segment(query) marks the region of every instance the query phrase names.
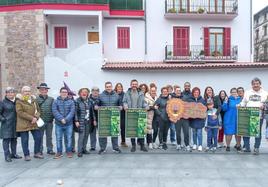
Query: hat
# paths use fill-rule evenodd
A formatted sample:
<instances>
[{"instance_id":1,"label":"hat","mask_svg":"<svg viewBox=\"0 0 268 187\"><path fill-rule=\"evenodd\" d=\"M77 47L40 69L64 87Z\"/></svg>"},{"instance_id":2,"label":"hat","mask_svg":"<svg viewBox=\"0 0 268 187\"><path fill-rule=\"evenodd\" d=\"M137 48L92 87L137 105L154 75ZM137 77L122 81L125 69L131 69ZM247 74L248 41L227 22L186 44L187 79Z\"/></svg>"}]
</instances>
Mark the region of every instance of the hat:
<instances>
[{"instance_id":1,"label":"hat","mask_svg":"<svg viewBox=\"0 0 268 187\"><path fill-rule=\"evenodd\" d=\"M41 88L50 89L47 85L46 83L42 83L36 88L39 89Z\"/></svg>"}]
</instances>

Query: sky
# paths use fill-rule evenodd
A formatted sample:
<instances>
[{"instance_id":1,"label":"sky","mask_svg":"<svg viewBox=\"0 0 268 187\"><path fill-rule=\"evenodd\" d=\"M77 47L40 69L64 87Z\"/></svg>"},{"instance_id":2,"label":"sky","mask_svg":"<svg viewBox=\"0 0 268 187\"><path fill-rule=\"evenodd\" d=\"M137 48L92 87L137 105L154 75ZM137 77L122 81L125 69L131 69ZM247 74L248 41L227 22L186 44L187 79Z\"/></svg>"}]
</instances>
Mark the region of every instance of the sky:
<instances>
[{"instance_id":1,"label":"sky","mask_svg":"<svg viewBox=\"0 0 268 187\"><path fill-rule=\"evenodd\" d=\"M268 5L268 0L252 0L253 4L253 15Z\"/></svg>"}]
</instances>

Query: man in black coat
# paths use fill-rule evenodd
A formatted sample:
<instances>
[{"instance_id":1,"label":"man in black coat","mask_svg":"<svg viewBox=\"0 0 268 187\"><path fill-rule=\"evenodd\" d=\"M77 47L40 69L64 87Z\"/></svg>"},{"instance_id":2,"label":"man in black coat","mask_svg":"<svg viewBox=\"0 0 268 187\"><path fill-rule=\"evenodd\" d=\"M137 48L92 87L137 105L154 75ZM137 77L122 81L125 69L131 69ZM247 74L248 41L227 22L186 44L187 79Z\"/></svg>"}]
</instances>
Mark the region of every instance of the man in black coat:
<instances>
[{"instance_id":1,"label":"man in black coat","mask_svg":"<svg viewBox=\"0 0 268 187\"><path fill-rule=\"evenodd\" d=\"M6 95L3 101L0 102L0 117L1 125L0 134L0 138L3 139L3 146L5 159L8 163L9 162L13 161L10 159L21 159L22 157L18 155L17 156L16 149L17 144L16 123L16 113L15 104L16 100L15 95L16 95L15 90L14 88L8 87L6 90ZM11 153L10 150L10 145L11 147Z\"/></svg>"}]
</instances>

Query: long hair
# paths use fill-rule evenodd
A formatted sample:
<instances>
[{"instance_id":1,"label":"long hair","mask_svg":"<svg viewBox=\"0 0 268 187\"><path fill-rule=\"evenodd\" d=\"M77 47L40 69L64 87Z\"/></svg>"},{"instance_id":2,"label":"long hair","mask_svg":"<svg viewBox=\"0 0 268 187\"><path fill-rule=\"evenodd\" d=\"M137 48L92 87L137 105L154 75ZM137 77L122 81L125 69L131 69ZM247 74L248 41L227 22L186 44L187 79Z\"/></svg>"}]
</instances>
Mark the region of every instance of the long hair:
<instances>
[{"instance_id":1,"label":"long hair","mask_svg":"<svg viewBox=\"0 0 268 187\"><path fill-rule=\"evenodd\" d=\"M207 100L208 99L207 90L210 89L212 90L212 98L214 98L215 94L214 96L214 91L212 87L211 86L207 86L205 89L204 94L204 99Z\"/></svg>"}]
</instances>

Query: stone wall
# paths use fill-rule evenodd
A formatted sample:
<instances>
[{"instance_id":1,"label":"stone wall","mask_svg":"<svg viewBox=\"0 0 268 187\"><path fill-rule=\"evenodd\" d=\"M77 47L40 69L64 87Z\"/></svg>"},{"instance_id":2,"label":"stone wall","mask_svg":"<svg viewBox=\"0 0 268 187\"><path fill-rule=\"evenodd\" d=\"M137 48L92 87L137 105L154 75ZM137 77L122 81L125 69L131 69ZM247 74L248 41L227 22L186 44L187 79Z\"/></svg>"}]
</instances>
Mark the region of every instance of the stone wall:
<instances>
[{"instance_id":1,"label":"stone wall","mask_svg":"<svg viewBox=\"0 0 268 187\"><path fill-rule=\"evenodd\" d=\"M17 89L20 90L23 85L28 85L34 88L41 82L44 81L44 66L45 44L45 18L42 10L33 10L29 11L0 12L0 46L1 82L1 91L2 97L7 86L13 86ZM36 92L36 89L33 89L33 92Z\"/></svg>"}]
</instances>

